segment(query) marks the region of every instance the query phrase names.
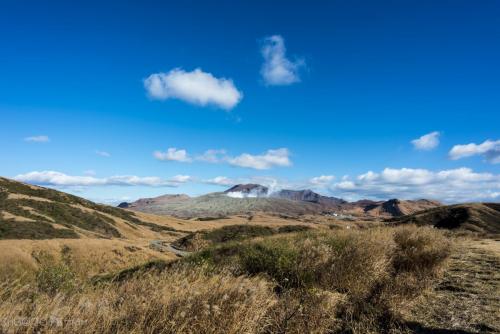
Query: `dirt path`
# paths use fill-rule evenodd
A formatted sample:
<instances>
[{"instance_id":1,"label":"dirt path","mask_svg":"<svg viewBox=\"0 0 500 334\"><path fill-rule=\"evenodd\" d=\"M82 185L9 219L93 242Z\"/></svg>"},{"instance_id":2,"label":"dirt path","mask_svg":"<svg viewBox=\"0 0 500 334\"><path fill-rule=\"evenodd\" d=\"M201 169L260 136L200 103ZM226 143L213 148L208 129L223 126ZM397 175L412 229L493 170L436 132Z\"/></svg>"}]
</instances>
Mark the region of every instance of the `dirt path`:
<instances>
[{"instance_id":1,"label":"dirt path","mask_svg":"<svg viewBox=\"0 0 500 334\"><path fill-rule=\"evenodd\" d=\"M152 240L150 243L150 248L162 252L170 252L180 257L188 256L191 252L184 251L179 249L175 247L170 243L165 241L159 240Z\"/></svg>"},{"instance_id":2,"label":"dirt path","mask_svg":"<svg viewBox=\"0 0 500 334\"><path fill-rule=\"evenodd\" d=\"M500 242L493 240L462 240L458 243L447 270L442 279L429 294L424 301L414 308L412 320L419 324L416 329L423 333L500 333Z\"/></svg>"}]
</instances>

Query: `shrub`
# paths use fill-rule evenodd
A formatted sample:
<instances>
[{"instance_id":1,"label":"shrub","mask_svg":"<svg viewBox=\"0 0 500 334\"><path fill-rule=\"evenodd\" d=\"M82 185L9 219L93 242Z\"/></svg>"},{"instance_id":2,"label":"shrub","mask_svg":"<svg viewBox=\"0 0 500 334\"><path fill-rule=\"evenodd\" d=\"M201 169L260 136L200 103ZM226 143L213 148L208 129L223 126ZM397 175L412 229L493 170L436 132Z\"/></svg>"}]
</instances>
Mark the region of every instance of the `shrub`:
<instances>
[{"instance_id":1,"label":"shrub","mask_svg":"<svg viewBox=\"0 0 500 334\"><path fill-rule=\"evenodd\" d=\"M450 245L446 238L440 233L435 231L430 228L418 228L414 226L409 226L400 228L395 231L394 238L396 246L393 258L393 267L397 273L406 272L410 272L421 277L432 276L439 267L442 262L450 255Z\"/></svg>"},{"instance_id":2,"label":"shrub","mask_svg":"<svg viewBox=\"0 0 500 334\"><path fill-rule=\"evenodd\" d=\"M54 295L57 293L72 290L76 284L76 275L70 268L66 261L58 262L47 254L42 253L37 255L37 259L39 263L39 268L36 274L36 285L39 291L50 295Z\"/></svg>"},{"instance_id":3,"label":"shrub","mask_svg":"<svg viewBox=\"0 0 500 334\"><path fill-rule=\"evenodd\" d=\"M246 273L251 274L265 273L274 279L280 285L284 287L304 287L309 285L313 278L310 273L300 266L299 255L298 250L291 246L286 239L274 239L270 241L268 240L262 242L250 244L243 248L239 255L239 262L242 268Z\"/></svg>"}]
</instances>

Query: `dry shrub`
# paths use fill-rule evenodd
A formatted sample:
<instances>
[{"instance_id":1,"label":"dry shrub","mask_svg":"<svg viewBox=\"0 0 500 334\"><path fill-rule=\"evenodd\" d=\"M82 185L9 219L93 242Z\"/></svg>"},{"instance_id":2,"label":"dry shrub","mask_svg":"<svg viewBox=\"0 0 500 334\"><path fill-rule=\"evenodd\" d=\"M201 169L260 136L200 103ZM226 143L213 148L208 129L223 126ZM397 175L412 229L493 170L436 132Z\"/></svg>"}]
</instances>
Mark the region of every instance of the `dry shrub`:
<instances>
[{"instance_id":1,"label":"dry shrub","mask_svg":"<svg viewBox=\"0 0 500 334\"><path fill-rule=\"evenodd\" d=\"M385 257L389 260L385 263L383 274L376 279L371 280L371 284L367 285L368 289L365 294L348 293L348 302L343 304L338 315L342 320L343 331L355 333L369 333L388 332L395 329L401 325L399 315L400 311L411 303L414 299L422 294L431 284L439 273L445 261L450 255L450 243L441 232L427 227L423 228L410 225L396 228L392 230L388 229L383 231L392 235L391 246L387 248L388 252Z\"/></svg>"},{"instance_id":2,"label":"dry shrub","mask_svg":"<svg viewBox=\"0 0 500 334\"><path fill-rule=\"evenodd\" d=\"M241 271L251 275L264 273L278 284L278 291L287 291L291 289L303 290L302 295L311 289L318 289L346 294L346 299L338 308L337 316L341 319L341 330L349 332L376 332L381 329L386 330L398 325L398 310L420 295L432 283L450 252L449 243L440 231L429 228L406 226L405 227L351 231L302 233L294 236L268 238L243 245L235 245L231 252L224 248L225 254L230 254L235 257Z\"/></svg>"},{"instance_id":3,"label":"dry shrub","mask_svg":"<svg viewBox=\"0 0 500 334\"><path fill-rule=\"evenodd\" d=\"M288 237L268 238L261 241L248 243L244 246L239 245L236 253L242 271L251 274L266 273L283 288L315 288L352 294L367 294L373 282L387 274L387 267L390 261L391 234L386 231L340 231L336 233L328 232L322 232L304 233Z\"/></svg>"},{"instance_id":4,"label":"dry shrub","mask_svg":"<svg viewBox=\"0 0 500 334\"><path fill-rule=\"evenodd\" d=\"M450 245L446 238L439 232L431 228L419 228L415 226L408 226L397 229L394 234L394 240L396 247L393 258L393 266L396 272L400 273L405 272L410 272L420 278L430 277L434 276L441 263L449 256L450 250Z\"/></svg>"}]
</instances>

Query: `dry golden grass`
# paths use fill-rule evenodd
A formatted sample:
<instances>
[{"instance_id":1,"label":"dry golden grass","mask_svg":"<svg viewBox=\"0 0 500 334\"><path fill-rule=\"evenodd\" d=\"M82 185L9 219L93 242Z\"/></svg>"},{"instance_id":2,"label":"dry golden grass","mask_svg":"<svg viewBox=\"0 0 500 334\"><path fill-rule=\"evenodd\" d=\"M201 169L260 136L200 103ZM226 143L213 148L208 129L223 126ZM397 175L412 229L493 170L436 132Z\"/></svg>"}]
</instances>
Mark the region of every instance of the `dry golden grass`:
<instances>
[{"instance_id":1,"label":"dry golden grass","mask_svg":"<svg viewBox=\"0 0 500 334\"><path fill-rule=\"evenodd\" d=\"M472 333L483 333L500 332L500 242L491 239L475 240L467 238L459 238L457 243L455 251L451 257L449 266L441 280L437 281L433 288L418 300L405 316L408 320L419 323L418 327L426 328L460 330Z\"/></svg>"},{"instance_id":2,"label":"dry golden grass","mask_svg":"<svg viewBox=\"0 0 500 334\"><path fill-rule=\"evenodd\" d=\"M78 249L76 239L74 244L61 243L52 245L54 261L45 261L39 255L38 268L30 283L14 281L0 285L0 332L25 333L49 332L56 333L337 333L401 333L408 330L402 316L439 276L449 253L449 241L439 230L411 227L352 230L319 230L266 237L220 245L164 267L162 271L142 270L119 281L89 281L74 273L73 259L78 257L82 263L98 258L98 254L83 254L90 248ZM107 247L106 254L113 252L116 240L109 240L107 246L97 243L93 246ZM21 250L19 254L25 256L34 250Z\"/></svg>"},{"instance_id":3,"label":"dry golden grass","mask_svg":"<svg viewBox=\"0 0 500 334\"><path fill-rule=\"evenodd\" d=\"M8 195L8 199L26 199L39 201L46 202L52 202L52 201L46 198L34 196L25 195L23 194L13 193L9 193ZM36 189L38 188L33 188Z\"/></svg>"},{"instance_id":4,"label":"dry golden grass","mask_svg":"<svg viewBox=\"0 0 500 334\"><path fill-rule=\"evenodd\" d=\"M3 300L0 309L1 328L7 332L37 333L39 332L76 333L259 333L265 325L266 311L276 303L276 298L272 292L270 284L261 278L234 277L228 274L206 274L202 268L196 268L172 270L157 276L153 275L130 280L119 286L86 287L80 293L59 293L54 296L40 295L31 303L29 290L21 288Z\"/></svg>"},{"instance_id":5,"label":"dry golden grass","mask_svg":"<svg viewBox=\"0 0 500 334\"><path fill-rule=\"evenodd\" d=\"M148 240L129 240L111 239L52 239L48 240L0 240L0 281L25 276L32 276L40 266L37 260L37 254L47 254L60 261L63 249L68 248L71 256L71 268L79 277L87 277L102 273L118 270L145 262L154 259L173 260L175 256L169 253L161 253L150 249Z\"/></svg>"},{"instance_id":6,"label":"dry golden grass","mask_svg":"<svg viewBox=\"0 0 500 334\"><path fill-rule=\"evenodd\" d=\"M131 211L140 219L164 226L170 227L180 231L194 232L204 230L208 230L218 228L225 226L247 224L261 226L277 227L287 225L306 225L314 228L317 227L324 228L327 226L322 222L313 220L307 221L303 221L296 219L288 219L273 215L262 213L257 213L250 215L238 215L225 218L201 221L195 220L185 220L173 217L156 215L137 211ZM318 215L317 219L322 219Z\"/></svg>"}]
</instances>

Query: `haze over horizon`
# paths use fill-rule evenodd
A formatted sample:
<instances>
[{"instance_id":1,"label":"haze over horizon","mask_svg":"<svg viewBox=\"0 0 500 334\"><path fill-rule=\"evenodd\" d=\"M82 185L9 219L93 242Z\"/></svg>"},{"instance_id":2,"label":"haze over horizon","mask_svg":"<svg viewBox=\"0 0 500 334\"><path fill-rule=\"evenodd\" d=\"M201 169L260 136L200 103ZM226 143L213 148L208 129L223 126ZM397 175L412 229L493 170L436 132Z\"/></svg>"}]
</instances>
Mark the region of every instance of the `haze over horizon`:
<instances>
[{"instance_id":1,"label":"haze over horizon","mask_svg":"<svg viewBox=\"0 0 500 334\"><path fill-rule=\"evenodd\" d=\"M352 200L363 199L432 199L450 203L474 201L500 202L500 23L499 1L383 1L371 2L317 1L312 3L233 1L166 3L136 0L125 4L106 4L90 1L59 2L9 1L1 5L0 22L2 51L0 55L1 176L65 191L96 201L110 203L177 193L197 195L224 190L237 183L257 183L277 189L312 189L322 194Z\"/></svg>"}]
</instances>

